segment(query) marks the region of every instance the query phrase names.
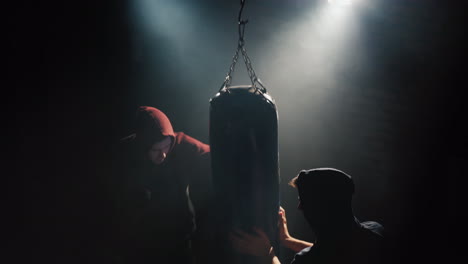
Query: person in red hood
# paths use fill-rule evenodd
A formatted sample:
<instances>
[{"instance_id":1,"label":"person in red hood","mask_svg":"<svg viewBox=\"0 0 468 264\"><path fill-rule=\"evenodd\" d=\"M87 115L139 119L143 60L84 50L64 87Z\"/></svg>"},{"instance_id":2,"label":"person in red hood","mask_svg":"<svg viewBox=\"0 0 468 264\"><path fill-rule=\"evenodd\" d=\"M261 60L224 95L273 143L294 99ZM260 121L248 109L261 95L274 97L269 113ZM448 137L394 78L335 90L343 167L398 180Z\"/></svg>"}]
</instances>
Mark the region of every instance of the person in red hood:
<instances>
[{"instance_id":1,"label":"person in red hood","mask_svg":"<svg viewBox=\"0 0 468 264\"><path fill-rule=\"evenodd\" d=\"M161 111L153 107L142 106L137 109L135 132L121 140L121 160L117 161L123 185L119 206L121 211L119 225L121 242L120 253L125 263L193 263L192 242L194 237L199 237L205 223L210 198L211 188L209 157L210 147L196 139L181 132L175 132L168 117Z\"/></svg>"}]
</instances>

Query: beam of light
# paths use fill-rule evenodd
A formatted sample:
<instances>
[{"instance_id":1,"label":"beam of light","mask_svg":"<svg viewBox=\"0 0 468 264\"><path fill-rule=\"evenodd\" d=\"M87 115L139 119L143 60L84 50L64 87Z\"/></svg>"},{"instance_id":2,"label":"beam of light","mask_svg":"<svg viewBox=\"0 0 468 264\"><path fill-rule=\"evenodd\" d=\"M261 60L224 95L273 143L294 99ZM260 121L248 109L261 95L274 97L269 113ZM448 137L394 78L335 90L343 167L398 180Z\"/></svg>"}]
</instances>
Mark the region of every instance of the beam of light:
<instances>
[{"instance_id":1,"label":"beam of light","mask_svg":"<svg viewBox=\"0 0 468 264\"><path fill-rule=\"evenodd\" d=\"M336 6L325 3L307 14L281 26L276 31L275 35L263 49L260 54L262 63L258 67L269 73L271 79L263 78L267 83L282 83L288 79L296 84L284 94L284 90L274 91L276 95L289 97L292 88L295 92L306 92L310 95L315 94L323 94L329 89L335 86L337 77L342 68L356 61L350 61L350 56L357 59L362 52L359 42L359 26L355 18L356 13L353 7L345 8L336 8ZM305 101L307 96L300 99Z\"/></svg>"},{"instance_id":2,"label":"beam of light","mask_svg":"<svg viewBox=\"0 0 468 264\"><path fill-rule=\"evenodd\" d=\"M366 56L360 41L360 28L356 5L349 5L345 6L328 4L325 0L321 5L312 7L310 12L303 10L303 15L279 24L273 31L273 37L263 45L261 50L255 54L257 71L267 87L269 92L275 99L279 109L280 141L284 147L283 151L287 153L297 153L306 152L311 148L318 149L322 146L317 142L326 142L328 136L324 124L328 125L329 120L336 120L340 110L335 101L340 95L340 91L351 88L342 74L349 69L365 65ZM295 159L298 163L294 167L310 166L310 160L323 160L323 157L312 157L308 156ZM314 143L304 144L305 137Z\"/></svg>"},{"instance_id":3,"label":"beam of light","mask_svg":"<svg viewBox=\"0 0 468 264\"><path fill-rule=\"evenodd\" d=\"M194 0L135 0L129 3L130 7L128 13L132 36L132 58L138 67L134 91L139 104L155 105L173 112L175 116L180 115L185 122L184 125L194 131L193 135L198 135L206 136L205 129L209 125L202 125L208 123L208 101L218 90L228 69L232 54L237 42L236 20L237 8L232 12L228 10L217 10L215 14L212 8ZM227 28L232 29L232 40L223 36ZM219 17L228 17L225 13L232 14L232 22L228 19L219 19ZM225 44L227 38L230 45Z\"/></svg>"},{"instance_id":4,"label":"beam of light","mask_svg":"<svg viewBox=\"0 0 468 264\"><path fill-rule=\"evenodd\" d=\"M211 21L211 17L206 15L206 9L196 1L138 0L134 0L129 16L132 21L135 51L149 66L145 69L153 75L163 74L167 76L173 76L179 81L195 82L200 81L200 76L208 76L208 71L214 67L207 58L223 58L220 54L219 43L215 41L219 34L217 26ZM223 71L218 81L211 85L216 88L223 79ZM203 102L207 101L209 96L205 95Z\"/></svg>"},{"instance_id":5,"label":"beam of light","mask_svg":"<svg viewBox=\"0 0 468 264\"><path fill-rule=\"evenodd\" d=\"M209 81L213 81L212 87L218 87L224 78L237 43L237 36L236 17L237 9L233 12L229 10L218 10L214 16L211 9L197 1L175 0L171 1L161 0L136 0L131 3L130 17L135 38L136 53L142 53L142 59L154 66L154 71L160 71L167 67L182 74L177 79L185 78L193 82L201 81L200 76L211 77L209 72L219 72L219 79L209 77ZM226 14L234 13L231 18L218 19ZM225 37L228 28L231 33L229 38ZM204 84L208 87L212 84ZM227 46L226 41L229 41Z\"/></svg>"},{"instance_id":6,"label":"beam of light","mask_svg":"<svg viewBox=\"0 0 468 264\"><path fill-rule=\"evenodd\" d=\"M136 29L148 38L157 37L164 41L169 42L174 50L181 53L184 51L183 45L192 38L190 33L194 31L195 19L192 13L192 7L186 4L174 1L148 0L136 0L134 2L131 16Z\"/></svg>"},{"instance_id":7,"label":"beam of light","mask_svg":"<svg viewBox=\"0 0 468 264\"><path fill-rule=\"evenodd\" d=\"M326 1L330 4L341 5L351 5L352 3L352 1L350 0L328 0Z\"/></svg>"}]
</instances>

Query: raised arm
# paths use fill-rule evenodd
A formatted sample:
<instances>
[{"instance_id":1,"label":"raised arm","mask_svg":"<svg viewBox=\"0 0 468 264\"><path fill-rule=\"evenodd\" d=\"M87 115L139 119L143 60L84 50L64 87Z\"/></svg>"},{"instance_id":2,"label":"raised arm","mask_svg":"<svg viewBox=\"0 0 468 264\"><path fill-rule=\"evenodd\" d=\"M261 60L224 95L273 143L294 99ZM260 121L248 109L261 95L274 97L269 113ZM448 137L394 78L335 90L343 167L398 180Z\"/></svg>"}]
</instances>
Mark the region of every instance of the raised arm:
<instances>
[{"instance_id":1,"label":"raised arm","mask_svg":"<svg viewBox=\"0 0 468 264\"><path fill-rule=\"evenodd\" d=\"M281 244L285 247L288 248L297 253L304 249L305 248L313 246L313 243L302 240L297 239L291 236L289 233L287 225L287 220L285 210L281 207L280 206L279 215L279 235Z\"/></svg>"}]
</instances>

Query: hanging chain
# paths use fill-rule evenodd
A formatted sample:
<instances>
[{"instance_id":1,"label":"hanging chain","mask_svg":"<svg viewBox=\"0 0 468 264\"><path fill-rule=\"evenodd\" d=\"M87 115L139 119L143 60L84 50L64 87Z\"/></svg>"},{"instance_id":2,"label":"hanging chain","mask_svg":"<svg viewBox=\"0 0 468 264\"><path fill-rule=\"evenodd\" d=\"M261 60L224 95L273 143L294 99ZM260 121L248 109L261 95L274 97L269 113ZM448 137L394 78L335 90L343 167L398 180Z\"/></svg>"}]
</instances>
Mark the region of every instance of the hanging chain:
<instances>
[{"instance_id":1,"label":"hanging chain","mask_svg":"<svg viewBox=\"0 0 468 264\"><path fill-rule=\"evenodd\" d=\"M225 80L221 88L221 89L225 87L230 86L232 79L232 73L234 72L235 66L237 62L239 55L239 49L237 49L234 56L233 57L232 62L230 66L229 70L226 77L225 76Z\"/></svg>"},{"instance_id":2,"label":"hanging chain","mask_svg":"<svg viewBox=\"0 0 468 264\"><path fill-rule=\"evenodd\" d=\"M253 86L257 89L259 89L256 84L258 83L261 87L261 92L267 92L264 86L260 80L257 76L254 70L250 59L247 54L245 47L244 34L245 30L245 26L248 22L248 20L242 20L241 17L243 9L245 4L245 0L241 0L241 6L238 17L238 30L239 36L238 45L228 72L224 82L220 90L226 87L230 86L232 79L232 75L235 69L235 67L239 57L239 51L241 52L244 62L246 66L249 77Z\"/></svg>"},{"instance_id":3,"label":"hanging chain","mask_svg":"<svg viewBox=\"0 0 468 264\"><path fill-rule=\"evenodd\" d=\"M247 54L247 52L244 45L243 44L237 49L241 49L241 50L243 57L247 70L248 74L253 86L257 89L258 89L257 85L258 83L261 87L262 92L266 92L266 90L263 84L257 76L254 70L250 59Z\"/></svg>"}]
</instances>

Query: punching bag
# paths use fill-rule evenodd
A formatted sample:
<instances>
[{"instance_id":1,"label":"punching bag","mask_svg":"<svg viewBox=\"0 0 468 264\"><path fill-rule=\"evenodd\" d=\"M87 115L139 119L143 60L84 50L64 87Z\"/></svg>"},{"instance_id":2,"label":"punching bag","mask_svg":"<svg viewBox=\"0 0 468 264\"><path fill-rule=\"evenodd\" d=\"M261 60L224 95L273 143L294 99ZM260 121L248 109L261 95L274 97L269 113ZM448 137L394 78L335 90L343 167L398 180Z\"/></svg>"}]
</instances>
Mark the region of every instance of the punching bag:
<instances>
[{"instance_id":1,"label":"punching bag","mask_svg":"<svg viewBox=\"0 0 468 264\"><path fill-rule=\"evenodd\" d=\"M278 234L279 185L278 130L278 122L277 109L274 101L267 92L265 87L256 75L244 46L244 32L246 21L242 20L241 15L246 0L242 0L238 18L239 42L230 69L220 90L210 101L210 115L209 136L211 152L211 161L215 203L214 214L215 245L214 254L219 263L240 264L258 264L259 258L242 254L234 249L229 238L230 232L237 230L255 234L252 229L255 227L264 230L277 254L279 245ZM238 58L241 52L251 81L251 85L231 86L231 76Z\"/></svg>"},{"instance_id":2,"label":"punching bag","mask_svg":"<svg viewBox=\"0 0 468 264\"><path fill-rule=\"evenodd\" d=\"M233 250L229 240L229 232L236 229L252 233L252 227L257 227L263 230L268 236L272 245L278 254L278 243L277 230L279 203L278 125L277 110L274 100L263 90L257 88L253 85L225 87L210 100L210 139L213 183L215 192L216 214L216 242L218 246L216 250L227 263L257 263L257 258L242 255Z\"/></svg>"}]
</instances>

